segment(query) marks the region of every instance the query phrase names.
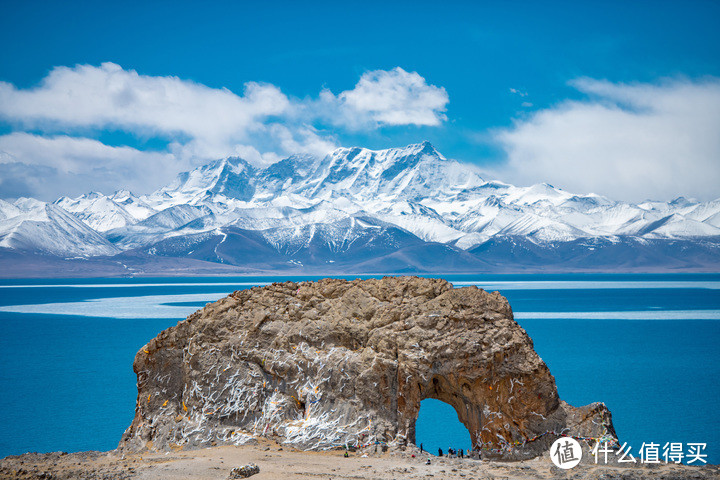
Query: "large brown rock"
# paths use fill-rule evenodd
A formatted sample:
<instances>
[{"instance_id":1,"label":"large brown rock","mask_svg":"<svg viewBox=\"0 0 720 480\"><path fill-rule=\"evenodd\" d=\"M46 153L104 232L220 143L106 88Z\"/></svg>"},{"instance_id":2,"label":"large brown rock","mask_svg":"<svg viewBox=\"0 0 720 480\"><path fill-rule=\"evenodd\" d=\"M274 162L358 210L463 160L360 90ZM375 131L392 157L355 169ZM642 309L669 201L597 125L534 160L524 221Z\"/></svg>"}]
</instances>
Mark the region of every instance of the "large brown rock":
<instances>
[{"instance_id":1,"label":"large brown rock","mask_svg":"<svg viewBox=\"0 0 720 480\"><path fill-rule=\"evenodd\" d=\"M576 409L559 400L553 376L534 350L530 337L514 320L508 301L498 293L489 293L475 287L455 288L445 280L411 277L389 277L378 279L348 281L335 279L299 283L287 282L235 292L195 313L177 325L162 332L139 351L134 361L138 390L135 418L120 442L120 448L139 450L247 443L257 436L268 436L301 449L328 449L345 445L358 447L383 441L394 447L415 442L415 424L422 399L435 398L452 405L471 434L473 447L489 455L508 459L532 457L543 453L558 434L597 438L604 435L615 440L610 413L602 403Z\"/></svg>"}]
</instances>

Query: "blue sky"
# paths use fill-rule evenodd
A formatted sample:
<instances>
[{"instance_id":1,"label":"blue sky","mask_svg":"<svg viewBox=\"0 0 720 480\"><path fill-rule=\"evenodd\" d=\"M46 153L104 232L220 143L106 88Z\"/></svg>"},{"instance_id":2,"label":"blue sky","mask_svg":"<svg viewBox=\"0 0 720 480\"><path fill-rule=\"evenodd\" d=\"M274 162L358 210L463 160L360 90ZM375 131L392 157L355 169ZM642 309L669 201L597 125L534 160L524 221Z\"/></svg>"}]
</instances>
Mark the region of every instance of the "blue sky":
<instances>
[{"instance_id":1,"label":"blue sky","mask_svg":"<svg viewBox=\"0 0 720 480\"><path fill-rule=\"evenodd\" d=\"M430 140L446 157L480 164L490 176L521 185L546 181L571 191L599 193L630 200L688 195L704 199L720 198L720 49L719 2L396 2L391 5L369 2L204 3L182 2L26 2L5 0L0 5L0 168L0 198L28 195L51 199L62 193L76 195L90 189L107 191L127 186L142 194L165 183L178 172L221 155L239 154L256 163L267 163L296 151L322 152L332 147L357 145L379 149ZM122 95L104 99L103 86L119 84Z\"/></svg>"}]
</instances>

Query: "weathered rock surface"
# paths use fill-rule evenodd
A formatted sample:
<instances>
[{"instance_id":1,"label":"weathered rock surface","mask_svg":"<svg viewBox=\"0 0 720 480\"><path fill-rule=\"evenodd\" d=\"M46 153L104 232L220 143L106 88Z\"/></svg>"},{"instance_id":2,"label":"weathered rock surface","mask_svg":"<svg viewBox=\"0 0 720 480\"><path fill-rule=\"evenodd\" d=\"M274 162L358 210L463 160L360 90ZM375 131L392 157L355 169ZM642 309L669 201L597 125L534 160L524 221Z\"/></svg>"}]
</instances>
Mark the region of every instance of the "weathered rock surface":
<instances>
[{"instance_id":1,"label":"weathered rock surface","mask_svg":"<svg viewBox=\"0 0 720 480\"><path fill-rule=\"evenodd\" d=\"M259 467L254 464L249 464L241 467L236 467L232 469L230 473L228 478L232 480L234 479L247 478L254 475L259 473L260 471Z\"/></svg>"},{"instance_id":2,"label":"weathered rock surface","mask_svg":"<svg viewBox=\"0 0 720 480\"><path fill-rule=\"evenodd\" d=\"M389 277L378 279L348 281L333 279L298 283L288 282L238 291L196 312L177 325L162 332L139 351L134 361L138 390L135 418L120 442L119 448L132 450L177 448L246 443L261 435L301 449L325 449L387 442L392 448L415 441L415 425L422 398L436 398L453 406L471 435L473 447L487 456L515 459L532 457L544 453L558 434L616 440L610 413L602 403L575 408L559 400L553 376L534 350L531 339L514 320L508 301L498 293L489 293L475 287L455 288L445 280L410 277Z\"/></svg>"}]
</instances>

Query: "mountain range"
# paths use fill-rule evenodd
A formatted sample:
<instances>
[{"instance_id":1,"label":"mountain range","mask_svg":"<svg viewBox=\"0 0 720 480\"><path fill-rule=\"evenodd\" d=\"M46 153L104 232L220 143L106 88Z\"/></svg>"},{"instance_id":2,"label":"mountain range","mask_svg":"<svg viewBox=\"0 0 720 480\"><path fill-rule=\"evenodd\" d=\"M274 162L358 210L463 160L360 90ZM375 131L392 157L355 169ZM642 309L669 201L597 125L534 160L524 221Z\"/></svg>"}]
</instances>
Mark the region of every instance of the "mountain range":
<instances>
[{"instance_id":1,"label":"mountain range","mask_svg":"<svg viewBox=\"0 0 720 480\"><path fill-rule=\"evenodd\" d=\"M573 194L547 184L519 187L485 178L476 166L445 158L428 142L405 147L377 151L361 148L339 148L323 158L297 154L261 169L237 157L227 157L178 175L174 182L148 195L138 196L124 189L109 195L93 192L74 198L63 197L50 204L26 197L11 202L0 200L0 260L4 265L2 276L49 276L208 273L328 273L646 271L720 271L720 200L701 202L681 197L668 202L625 203L594 194Z\"/></svg>"}]
</instances>

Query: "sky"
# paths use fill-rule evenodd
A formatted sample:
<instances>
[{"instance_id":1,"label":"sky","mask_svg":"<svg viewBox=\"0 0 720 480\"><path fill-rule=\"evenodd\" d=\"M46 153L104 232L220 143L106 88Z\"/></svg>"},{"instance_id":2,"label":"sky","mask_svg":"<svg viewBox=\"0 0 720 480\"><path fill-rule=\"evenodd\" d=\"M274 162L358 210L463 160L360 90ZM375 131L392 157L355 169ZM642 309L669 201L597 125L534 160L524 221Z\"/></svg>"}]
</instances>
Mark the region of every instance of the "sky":
<instances>
[{"instance_id":1,"label":"sky","mask_svg":"<svg viewBox=\"0 0 720 480\"><path fill-rule=\"evenodd\" d=\"M669 200L680 195L710 201L720 195L720 1L472 2L261 2L58 2L0 0L0 198L35 197L44 200L96 191L108 194L123 187L144 195L170 182L177 173L230 154L262 166L299 152L322 155L341 145L383 149L429 140L446 157L479 165L487 177L523 186L545 182L575 193L597 193L623 201Z\"/></svg>"}]
</instances>

